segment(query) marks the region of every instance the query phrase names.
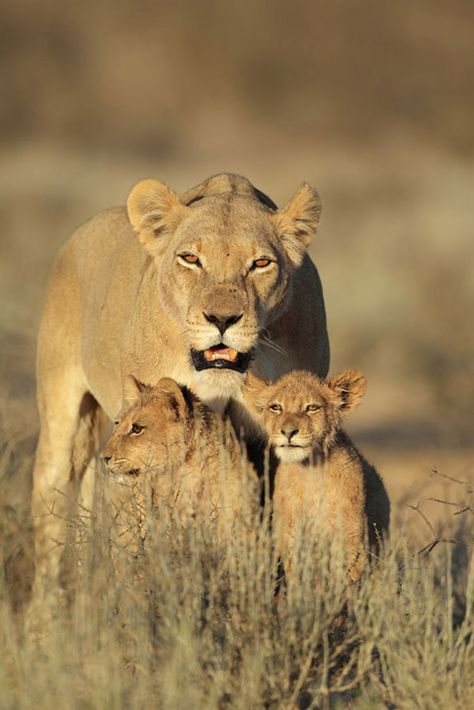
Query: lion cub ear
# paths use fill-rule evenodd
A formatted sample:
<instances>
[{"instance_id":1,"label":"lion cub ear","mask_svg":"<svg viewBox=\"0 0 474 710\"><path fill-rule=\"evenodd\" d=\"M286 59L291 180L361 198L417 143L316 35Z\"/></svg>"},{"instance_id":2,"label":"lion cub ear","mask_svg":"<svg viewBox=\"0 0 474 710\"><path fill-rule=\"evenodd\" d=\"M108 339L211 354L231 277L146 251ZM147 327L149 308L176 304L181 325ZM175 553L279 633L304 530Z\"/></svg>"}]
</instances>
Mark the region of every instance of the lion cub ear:
<instances>
[{"instance_id":1,"label":"lion cub ear","mask_svg":"<svg viewBox=\"0 0 474 710\"><path fill-rule=\"evenodd\" d=\"M129 374L126 378L123 386L122 409L126 408L130 406L144 395L151 393L152 389L153 389L151 385L142 382L132 374Z\"/></svg>"},{"instance_id":2,"label":"lion cub ear","mask_svg":"<svg viewBox=\"0 0 474 710\"><path fill-rule=\"evenodd\" d=\"M161 378L158 382L154 389L155 392L165 396L168 403L174 412L177 420L186 418L188 411L188 405L183 390L176 381L170 378Z\"/></svg>"},{"instance_id":3,"label":"lion cub ear","mask_svg":"<svg viewBox=\"0 0 474 710\"><path fill-rule=\"evenodd\" d=\"M277 211L273 217L277 232L288 256L296 268L301 264L307 248L318 226L322 208L319 193L307 183L303 183L298 189L292 199L281 209Z\"/></svg>"},{"instance_id":4,"label":"lion cub ear","mask_svg":"<svg viewBox=\"0 0 474 710\"><path fill-rule=\"evenodd\" d=\"M365 377L359 370L354 368L346 370L328 379L326 383L335 394L337 407L345 412L349 411L355 408L359 403L366 391L367 381Z\"/></svg>"},{"instance_id":5,"label":"lion cub ear","mask_svg":"<svg viewBox=\"0 0 474 710\"><path fill-rule=\"evenodd\" d=\"M139 239L148 251L155 255L159 253L164 245L166 235L173 233L179 224L188 212L189 208L184 205L176 194L162 182L152 179L145 179L134 186L129 195L127 202L127 211L130 222Z\"/></svg>"},{"instance_id":6,"label":"lion cub ear","mask_svg":"<svg viewBox=\"0 0 474 710\"><path fill-rule=\"evenodd\" d=\"M246 372L244 379L244 383L242 391L242 395L245 403L259 415L263 413L267 402L268 394L268 390L271 384L270 382L257 376L251 372Z\"/></svg>"}]
</instances>

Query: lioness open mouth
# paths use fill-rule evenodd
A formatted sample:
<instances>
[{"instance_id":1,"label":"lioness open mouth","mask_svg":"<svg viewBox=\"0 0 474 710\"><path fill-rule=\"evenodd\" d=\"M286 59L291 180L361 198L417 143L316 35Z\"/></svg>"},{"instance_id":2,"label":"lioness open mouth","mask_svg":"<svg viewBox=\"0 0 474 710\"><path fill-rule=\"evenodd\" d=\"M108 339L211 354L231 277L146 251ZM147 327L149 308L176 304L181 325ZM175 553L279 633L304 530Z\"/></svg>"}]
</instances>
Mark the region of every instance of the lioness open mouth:
<instances>
[{"instance_id":1,"label":"lioness open mouth","mask_svg":"<svg viewBox=\"0 0 474 710\"><path fill-rule=\"evenodd\" d=\"M201 351L191 349L191 356L194 368L198 371L211 368L224 369L231 369L242 373L246 371L252 358L252 351L244 353L238 351L223 344L219 344L208 349Z\"/></svg>"}]
</instances>

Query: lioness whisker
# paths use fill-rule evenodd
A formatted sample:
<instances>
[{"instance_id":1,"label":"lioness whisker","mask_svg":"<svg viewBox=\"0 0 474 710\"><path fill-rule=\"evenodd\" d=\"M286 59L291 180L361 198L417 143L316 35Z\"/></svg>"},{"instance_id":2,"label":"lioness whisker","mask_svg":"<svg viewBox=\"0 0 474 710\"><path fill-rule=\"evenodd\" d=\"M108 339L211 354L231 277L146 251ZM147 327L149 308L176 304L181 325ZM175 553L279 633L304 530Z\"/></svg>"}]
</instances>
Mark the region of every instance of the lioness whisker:
<instances>
[{"instance_id":1,"label":"lioness whisker","mask_svg":"<svg viewBox=\"0 0 474 710\"><path fill-rule=\"evenodd\" d=\"M263 335L261 335L258 342L263 346L266 346L272 349L276 352L282 355L287 356L287 352L284 348L279 345L275 343L269 338Z\"/></svg>"}]
</instances>

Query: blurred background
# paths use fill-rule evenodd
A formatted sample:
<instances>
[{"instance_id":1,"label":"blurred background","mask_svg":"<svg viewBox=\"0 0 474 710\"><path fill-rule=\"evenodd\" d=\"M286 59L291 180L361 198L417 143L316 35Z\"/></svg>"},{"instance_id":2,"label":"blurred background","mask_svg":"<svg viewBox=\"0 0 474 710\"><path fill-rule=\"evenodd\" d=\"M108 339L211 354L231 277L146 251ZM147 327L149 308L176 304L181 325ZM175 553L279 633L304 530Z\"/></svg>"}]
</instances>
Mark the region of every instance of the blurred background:
<instances>
[{"instance_id":1,"label":"blurred background","mask_svg":"<svg viewBox=\"0 0 474 710\"><path fill-rule=\"evenodd\" d=\"M369 378L368 395L348 426L365 453L381 470L395 502L456 495L456 485L443 476L466 480L474 475L473 407L474 389L474 217L474 5L471 0L416 0L395 3L388 0L254 0L250 3L219 0L82 0L73 4L61 1L3 0L0 9L0 347L1 417L4 478L13 501L20 497L19 470L28 479L37 426L34 398L34 343L43 290L53 255L76 227L104 207L124 203L131 185L144 176L160 177L180 192L218 171L243 173L281 205L304 179L319 188L323 203L323 222L311 250L324 284L332 351L332 370L358 365Z\"/></svg>"}]
</instances>

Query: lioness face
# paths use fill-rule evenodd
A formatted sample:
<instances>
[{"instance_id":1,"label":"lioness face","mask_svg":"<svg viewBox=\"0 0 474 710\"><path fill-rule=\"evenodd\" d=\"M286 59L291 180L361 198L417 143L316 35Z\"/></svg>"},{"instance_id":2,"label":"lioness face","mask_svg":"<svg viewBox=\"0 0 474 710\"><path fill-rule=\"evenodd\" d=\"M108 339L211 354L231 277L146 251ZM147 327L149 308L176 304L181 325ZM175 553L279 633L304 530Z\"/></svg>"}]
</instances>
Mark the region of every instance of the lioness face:
<instances>
[{"instance_id":1,"label":"lioness face","mask_svg":"<svg viewBox=\"0 0 474 710\"><path fill-rule=\"evenodd\" d=\"M290 280L291 271L266 210L249 203L248 199L235 196L231 198L213 197L190 209L187 218L180 224L173 239L162 258L160 275L161 297L185 330L193 363L197 370L209 368L229 368L245 372L250 361L250 355L257 342L260 330L284 308Z\"/></svg>"},{"instance_id":2,"label":"lioness face","mask_svg":"<svg viewBox=\"0 0 474 710\"><path fill-rule=\"evenodd\" d=\"M277 456L283 462L301 462L325 453L334 440L345 413L357 405L365 391L366 381L358 370L348 370L328 380L323 380L307 372L293 371L273 383L266 382L249 374L244 391L244 395L259 414L260 419Z\"/></svg>"},{"instance_id":3,"label":"lioness face","mask_svg":"<svg viewBox=\"0 0 474 710\"><path fill-rule=\"evenodd\" d=\"M136 381L136 400L121 413L114 430L102 453L102 457L109 471L118 476L138 476L151 471L158 474L172 471L181 465L184 459L186 432L186 407L178 386L173 381L166 378L160 381L156 387L150 387Z\"/></svg>"},{"instance_id":4,"label":"lioness face","mask_svg":"<svg viewBox=\"0 0 474 710\"><path fill-rule=\"evenodd\" d=\"M136 186L129 197L128 208L130 219L142 242L154 257L159 274L159 297L162 304L180 328L188 349L190 362L196 371L232 371L243 374L248 368L261 331L285 309L294 271L300 264L319 219L320 203L316 191L304 184L286 207L276 212L249 196L230 192L204 197L187 206L163 184L156 181L144 181Z\"/></svg>"}]
</instances>

